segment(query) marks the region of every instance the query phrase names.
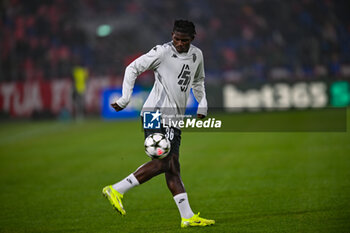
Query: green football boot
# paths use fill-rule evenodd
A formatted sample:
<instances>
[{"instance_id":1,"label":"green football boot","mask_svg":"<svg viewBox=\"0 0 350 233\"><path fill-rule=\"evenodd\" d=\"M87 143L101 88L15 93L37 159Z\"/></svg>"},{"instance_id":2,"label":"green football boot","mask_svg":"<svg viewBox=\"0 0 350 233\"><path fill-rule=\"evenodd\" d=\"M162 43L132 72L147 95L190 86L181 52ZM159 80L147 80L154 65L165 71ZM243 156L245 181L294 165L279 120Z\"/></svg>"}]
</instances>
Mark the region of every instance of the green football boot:
<instances>
[{"instance_id":1,"label":"green football boot","mask_svg":"<svg viewBox=\"0 0 350 233\"><path fill-rule=\"evenodd\" d=\"M122 202L123 196L123 194L121 194L112 187L112 185L111 185L104 187L102 191L103 195L107 198L116 211L117 211L123 216L127 215L126 214L126 210L125 212Z\"/></svg>"}]
</instances>

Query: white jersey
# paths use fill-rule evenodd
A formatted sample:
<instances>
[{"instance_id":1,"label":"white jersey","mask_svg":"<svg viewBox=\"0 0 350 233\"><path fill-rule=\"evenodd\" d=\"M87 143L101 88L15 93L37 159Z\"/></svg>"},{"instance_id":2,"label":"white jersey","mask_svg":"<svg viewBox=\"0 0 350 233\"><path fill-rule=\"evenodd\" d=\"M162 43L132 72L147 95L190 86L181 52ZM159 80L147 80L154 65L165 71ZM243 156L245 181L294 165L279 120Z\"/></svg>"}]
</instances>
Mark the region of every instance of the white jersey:
<instances>
[{"instance_id":1,"label":"white jersey","mask_svg":"<svg viewBox=\"0 0 350 233\"><path fill-rule=\"evenodd\" d=\"M135 81L138 75L147 70L154 70L155 83L146 101L143 106L142 112L147 111L154 111L158 108L161 113L171 114L179 116L184 115L191 87L195 97L199 104L197 114L207 115L207 103L204 84L204 79L205 75L204 68L203 55L201 50L191 44L187 53L178 53L172 42L164 44L156 46L147 53L141 56L128 65L125 71L122 90L122 97L115 102L121 107L125 108L129 102L131 97Z\"/></svg>"}]
</instances>

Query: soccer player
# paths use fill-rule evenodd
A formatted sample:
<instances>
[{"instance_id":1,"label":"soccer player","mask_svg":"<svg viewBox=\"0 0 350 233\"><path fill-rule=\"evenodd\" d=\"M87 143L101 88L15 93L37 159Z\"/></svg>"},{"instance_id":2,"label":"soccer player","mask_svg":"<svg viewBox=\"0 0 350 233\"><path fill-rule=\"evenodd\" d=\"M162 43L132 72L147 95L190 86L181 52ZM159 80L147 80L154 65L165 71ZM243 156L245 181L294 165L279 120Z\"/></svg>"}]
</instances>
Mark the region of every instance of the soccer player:
<instances>
[{"instance_id":1,"label":"soccer player","mask_svg":"<svg viewBox=\"0 0 350 233\"><path fill-rule=\"evenodd\" d=\"M151 110L159 110L162 114L166 112L170 115L184 115L188 97L191 87L199 105L197 112L197 117L201 119L207 115L207 103L204 84L204 79L205 75L204 71L203 56L201 50L191 44L195 36L195 26L192 22L185 20L176 20L174 24L172 35L172 41L161 45L157 45L148 52L135 60L126 68L123 82L122 93L122 97L113 103L112 106L116 111L120 111L126 107L130 100L135 81L138 75L147 70L153 70L155 75L155 83L144 105L141 113ZM103 194L110 202L115 209L122 215L126 214L122 202L123 195L132 188L147 181L161 173L165 173L166 182L168 187L172 194L181 216L181 227L206 226L215 224L215 221L199 217L199 214L194 214L191 209L186 191L180 175L179 152L181 137L181 131L179 128L169 127L162 125L160 129L148 129L144 128L145 137L155 132L160 132L167 136L171 143L171 150L168 156L162 159L153 159L149 162L145 163L134 172L122 180L113 185L106 186L103 190Z\"/></svg>"}]
</instances>

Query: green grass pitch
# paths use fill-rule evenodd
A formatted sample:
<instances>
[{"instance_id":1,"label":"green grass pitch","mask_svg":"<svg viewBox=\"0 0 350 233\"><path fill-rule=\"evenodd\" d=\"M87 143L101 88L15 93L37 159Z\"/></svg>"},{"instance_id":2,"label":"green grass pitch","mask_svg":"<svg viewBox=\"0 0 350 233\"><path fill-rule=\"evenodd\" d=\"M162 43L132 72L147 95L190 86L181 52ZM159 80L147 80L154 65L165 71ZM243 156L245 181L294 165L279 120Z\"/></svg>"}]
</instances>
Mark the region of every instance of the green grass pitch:
<instances>
[{"instance_id":1,"label":"green grass pitch","mask_svg":"<svg viewBox=\"0 0 350 233\"><path fill-rule=\"evenodd\" d=\"M182 175L192 208L196 213L201 211L201 216L217 220L215 226L198 229L180 229L180 219L177 208L165 183L165 177L161 175L127 193L124 199L127 216L123 218L115 212L101 193L102 188L123 178L149 159L143 151L143 135L139 121L113 122L105 122L98 119L91 119L80 123L51 121L39 122L0 122L0 232L191 232L350 232L350 141L349 126L347 132L281 133L256 132L216 133L183 132L180 155Z\"/></svg>"}]
</instances>

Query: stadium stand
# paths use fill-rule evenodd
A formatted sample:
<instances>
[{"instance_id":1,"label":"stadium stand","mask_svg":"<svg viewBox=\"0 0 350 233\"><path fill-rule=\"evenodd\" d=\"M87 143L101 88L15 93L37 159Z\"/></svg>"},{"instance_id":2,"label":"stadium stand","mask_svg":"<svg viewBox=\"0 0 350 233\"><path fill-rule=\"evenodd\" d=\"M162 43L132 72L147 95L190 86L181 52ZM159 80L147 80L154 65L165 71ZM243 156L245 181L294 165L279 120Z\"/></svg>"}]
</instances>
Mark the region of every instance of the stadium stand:
<instances>
[{"instance_id":1,"label":"stadium stand","mask_svg":"<svg viewBox=\"0 0 350 233\"><path fill-rule=\"evenodd\" d=\"M114 1L110 0L81 0L77 1L65 0L7 0L1 1L0 38L1 54L0 81L47 80L72 77L72 68L76 65L82 65L88 68L92 77L110 76L122 78L125 65L138 55L148 50L155 44L170 40L169 30L175 18L189 18L197 23L197 37L194 43L204 51L208 80L215 81L239 82L243 81L262 82L266 80L312 79L320 77L350 77L350 27L349 2L345 0L297 0L289 1L267 0L224 0L219 2L206 0L191 1L187 0L151 0L147 1L129 0ZM110 25L112 33L104 37L96 35L96 29L102 24Z\"/></svg>"}]
</instances>

